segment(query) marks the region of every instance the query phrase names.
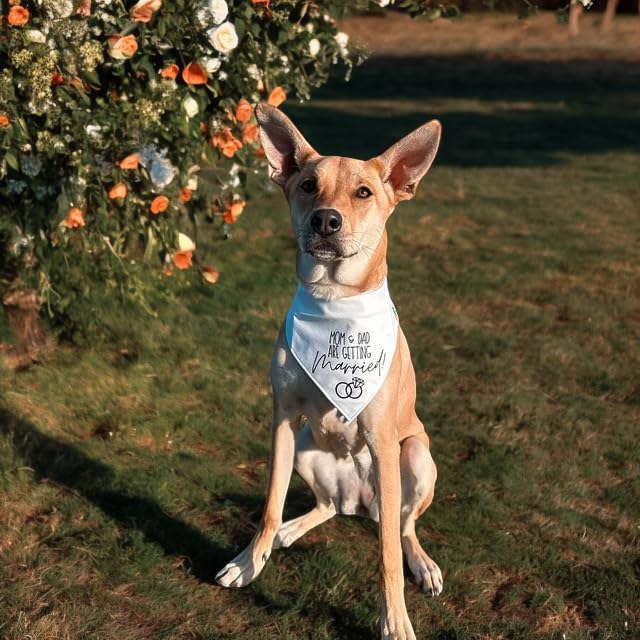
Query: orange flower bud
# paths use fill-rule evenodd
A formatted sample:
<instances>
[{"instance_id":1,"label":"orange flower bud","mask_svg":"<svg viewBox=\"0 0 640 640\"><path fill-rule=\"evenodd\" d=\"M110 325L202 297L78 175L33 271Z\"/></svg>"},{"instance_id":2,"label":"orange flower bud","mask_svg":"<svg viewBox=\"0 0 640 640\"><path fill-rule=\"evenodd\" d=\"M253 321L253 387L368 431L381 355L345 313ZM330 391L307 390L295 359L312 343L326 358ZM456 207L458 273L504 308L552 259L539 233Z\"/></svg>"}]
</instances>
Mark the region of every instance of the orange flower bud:
<instances>
[{"instance_id":1,"label":"orange flower bud","mask_svg":"<svg viewBox=\"0 0 640 640\"><path fill-rule=\"evenodd\" d=\"M185 82L190 85L195 85L206 84L208 80L208 76L205 69L196 63L190 63L182 70L182 77Z\"/></svg>"},{"instance_id":2,"label":"orange flower bud","mask_svg":"<svg viewBox=\"0 0 640 640\"><path fill-rule=\"evenodd\" d=\"M151 20L155 12L161 8L162 4L162 0L139 0L130 10L130 16L133 21L146 23Z\"/></svg>"},{"instance_id":3,"label":"orange flower bud","mask_svg":"<svg viewBox=\"0 0 640 640\"><path fill-rule=\"evenodd\" d=\"M243 147L242 142L236 138L228 127L226 127L212 135L211 142L212 146L220 148L223 155L230 158L234 156L237 150Z\"/></svg>"},{"instance_id":4,"label":"orange flower bud","mask_svg":"<svg viewBox=\"0 0 640 640\"><path fill-rule=\"evenodd\" d=\"M109 190L108 195L109 199L115 199L126 198L128 191L127 187L124 183L120 182L113 187Z\"/></svg>"},{"instance_id":5,"label":"orange flower bud","mask_svg":"<svg viewBox=\"0 0 640 640\"><path fill-rule=\"evenodd\" d=\"M223 215L223 220L228 224L232 224L236 222L239 217L242 213L246 205L246 201L237 201L230 203L227 209Z\"/></svg>"},{"instance_id":6,"label":"orange flower bud","mask_svg":"<svg viewBox=\"0 0 640 640\"><path fill-rule=\"evenodd\" d=\"M186 203L190 201L192 197L192 190L187 187L183 187L180 192L179 194L179 198L182 203Z\"/></svg>"},{"instance_id":7,"label":"orange flower bud","mask_svg":"<svg viewBox=\"0 0 640 640\"><path fill-rule=\"evenodd\" d=\"M179 69L178 64L172 63L160 71L160 76L166 79L175 80L179 73Z\"/></svg>"},{"instance_id":8,"label":"orange flower bud","mask_svg":"<svg viewBox=\"0 0 640 640\"><path fill-rule=\"evenodd\" d=\"M0 127L4 128L9 126L10 122L9 116L3 113L0 113Z\"/></svg>"},{"instance_id":9,"label":"orange flower bud","mask_svg":"<svg viewBox=\"0 0 640 640\"><path fill-rule=\"evenodd\" d=\"M63 225L71 228L84 227L85 225L84 213L83 210L77 207L73 207L69 209L69 210L62 224Z\"/></svg>"},{"instance_id":10,"label":"orange flower bud","mask_svg":"<svg viewBox=\"0 0 640 640\"><path fill-rule=\"evenodd\" d=\"M107 38L109 54L115 59L121 59L119 60L130 58L135 54L138 49L138 44L135 36L131 35L124 36L120 35L115 35Z\"/></svg>"},{"instance_id":11,"label":"orange flower bud","mask_svg":"<svg viewBox=\"0 0 640 640\"><path fill-rule=\"evenodd\" d=\"M9 26L23 26L29 21L30 15L29 11L25 8L21 6L17 5L12 7L9 11L7 19Z\"/></svg>"},{"instance_id":12,"label":"orange flower bud","mask_svg":"<svg viewBox=\"0 0 640 640\"><path fill-rule=\"evenodd\" d=\"M168 197L163 195L159 195L153 199L150 205L150 209L153 214L158 214L163 212L167 210L170 202Z\"/></svg>"},{"instance_id":13,"label":"orange flower bud","mask_svg":"<svg viewBox=\"0 0 640 640\"><path fill-rule=\"evenodd\" d=\"M284 90L281 86L276 86L270 93L267 100L268 104L272 106L277 107L281 104L286 100L286 94Z\"/></svg>"},{"instance_id":14,"label":"orange flower bud","mask_svg":"<svg viewBox=\"0 0 640 640\"><path fill-rule=\"evenodd\" d=\"M248 123L251 118L253 110L252 106L246 99L242 98L238 103L236 107L235 114L235 118L238 122L243 123Z\"/></svg>"},{"instance_id":15,"label":"orange flower bud","mask_svg":"<svg viewBox=\"0 0 640 640\"><path fill-rule=\"evenodd\" d=\"M218 280L219 276L219 272L211 266L204 266L202 269L202 276L204 281L208 284L215 284Z\"/></svg>"},{"instance_id":16,"label":"orange flower bud","mask_svg":"<svg viewBox=\"0 0 640 640\"><path fill-rule=\"evenodd\" d=\"M124 158L118 163L117 163L120 168L124 170L132 169L134 170L138 168L140 162L140 158L139 154L135 153L129 155Z\"/></svg>"},{"instance_id":17,"label":"orange flower bud","mask_svg":"<svg viewBox=\"0 0 640 640\"><path fill-rule=\"evenodd\" d=\"M259 129L257 125L253 123L249 123L243 130L242 139L243 144L251 144L257 142L259 137Z\"/></svg>"},{"instance_id":18,"label":"orange flower bud","mask_svg":"<svg viewBox=\"0 0 640 640\"><path fill-rule=\"evenodd\" d=\"M192 266L193 251L179 251L172 254L172 259L177 269L183 270L188 268Z\"/></svg>"}]
</instances>

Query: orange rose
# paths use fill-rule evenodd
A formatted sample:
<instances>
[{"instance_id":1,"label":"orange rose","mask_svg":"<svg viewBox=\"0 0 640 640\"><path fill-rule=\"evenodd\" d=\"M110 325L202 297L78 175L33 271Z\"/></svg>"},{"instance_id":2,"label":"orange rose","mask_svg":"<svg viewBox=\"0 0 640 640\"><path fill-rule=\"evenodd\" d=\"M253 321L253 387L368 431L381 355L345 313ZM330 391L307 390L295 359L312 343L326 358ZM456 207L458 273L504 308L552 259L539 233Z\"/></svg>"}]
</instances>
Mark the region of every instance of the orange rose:
<instances>
[{"instance_id":1,"label":"orange rose","mask_svg":"<svg viewBox=\"0 0 640 640\"><path fill-rule=\"evenodd\" d=\"M213 147L219 147L225 157L233 157L238 149L242 148L243 145L241 141L236 138L227 126L220 131L212 135L211 143Z\"/></svg>"},{"instance_id":2,"label":"orange rose","mask_svg":"<svg viewBox=\"0 0 640 640\"><path fill-rule=\"evenodd\" d=\"M89 17L91 14L91 0L82 0L80 6L78 7L77 14L83 17Z\"/></svg>"},{"instance_id":3,"label":"orange rose","mask_svg":"<svg viewBox=\"0 0 640 640\"><path fill-rule=\"evenodd\" d=\"M235 223L239 217L242 213L246 205L246 201L237 201L230 203L227 209L223 215L223 219L226 223L231 224Z\"/></svg>"},{"instance_id":4,"label":"orange rose","mask_svg":"<svg viewBox=\"0 0 640 640\"><path fill-rule=\"evenodd\" d=\"M10 122L9 116L3 113L0 113L0 127L5 128L9 126Z\"/></svg>"},{"instance_id":5,"label":"orange rose","mask_svg":"<svg viewBox=\"0 0 640 640\"><path fill-rule=\"evenodd\" d=\"M267 100L268 104L272 106L277 107L281 104L286 100L286 94L284 90L281 86L277 86L270 93Z\"/></svg>"},{"instance_id":6,"label":"orange rose","mask_svg":"<svg viewBox=\"0 0 640 640\"><path fill-rule=\"evenodd\" d=\"M242 139L243 144L251 144L257 142L259 135L259 129L257 125L253 123L249 123L243 130Z\"/></svg>"},{"instance_id":7,"label":"orange rose","mask_svg":"<svg viewBox=\"0 0 640 640\"><path fill-rule=\"evenodd\" d=\"M25 8L19 5L11 7L7 19L10 26L23 26L29 21L30 15L29 11Z\"/></svg>"},{"instance_id":8,"label":"orange rose","mask_svg":"<svg viewBox=\"0 0 640 640\"><path fill-rule=\"evenodd\" d=\"M249 122L251 118L253 110L251 105L246 99L242 98L238 103L236 107L235 114L235 119L239 122L244 124Z\"/></svg>"},{"instance_id":9,"label":"orange rose","mask_svg":"<svg viewBox=\"0 0 640 640\"><path fill-rule=\"evenodd\" d=\"M188 251L179 251L172 254L172 259L176 267L177 268L183 270L188 268L192 266L193 251Z\"/></svg>"},{"instance_id":10,"label":"orange rose","mask_svg":"<svg viewBox=\"0 0 640 640\"><path fill-rule=\"evenodd\" d=\"M190 85L195 85L206 84L208 80L208 76L205 69L196 63L190 63L182 70L182 77L185 82Z\"/></svg>"},{"instance_id":11,"label":"orange rose","mask_svg":"<svg viewBox=\"0 0 640 640\"><path fill-rule=\"evenodd\" d=\"M130 16L133 21L146 23L151 20L155 12L161 8L162 4L162 0L140 0L130 8Z\"/></svg>"},{"instance_id":12,"label":"orange rose","mask_svg":"<svg viewBox=\"0 0 640 640\"><path fill-rule=\"evenodd\" d=\"M262 159L266 158L266 154L263 147L261 146L256 149L255 153L255 157L259 159Z\"/></svg>"},{"instance_id":13,"label":"orange rose","mask_svg":"<svg viewBox=\"0 0 640 640\"><path fill-rule=\"evenodd\" d=\"M131 35L124 36L120 35L115 35L108 38L108 42L109 54L115 59L121 60L130 58L135 54L138 49L138 44L135 36Z\"/></svg>"},{"instance_id":14,"label":"orange rose","mask_svg":"<svg viewBox=\"0 0 640 640\"><path fill-rule=\"evenodd\" d=\"M116 199L125 198L128 192L127 187L124 183L120 182L113 187L109 190L108 195L109 199Z\"/></svg>"},{"instance_id":15,"label":"orange rose","mask_svg":"<svg viewBox=\"0 0 640 640\"><path fill-rule=\"evenodd\" d=\"M77 207L71 207L61 225L72 228L83 227L85 226L84 214L83 210Z\"/></svg>"},{"instance_id":16,"label":"orange rose","mask_svg":"<svg viewBox=\"0 0 640 640\"><path fill-rule=\"evenodd\" d=\"M192 190L187 187L183 187L179 193L179 198L181 202L185 203L189 202L192 198Z\"/></svg>"},{"instance_id":17,"label":"orange rose","mask_svg":"<svg viewBox=\"0 0 640 640\"><path fill-rule=\"evenodd\" d=\"M124 158L118 163L117 163L120 168L124 170L128 170L130 169L134 170L138 168L140 162L140 158L139 154L135 153L129 155Z\"/></svg>"},{"instance_id":18,"label":"orange rose","mask_svg":"<svg viewBox=\"0 0 640 640\"><path fill-rule=\"evenodd\" d=\"M154 198L150 205L150 209L153 214L158 214L163 212L167 210L170 202L168 196L161 195Z\"/></svg>"},{"instance_id":19,"label":"orange rose","mask_svg":"<svg viewBox=\"0 0 640 640\"><path fill-rule=\"evenodd\" d=\"M179 68L177 64L173 63L166 67L160 71L160 76L166 79L175 80L179 73Z\"/></svg>"},{"instance_id":20,"label":"orange rose","mask_svg":"<svg viewBox=\"0 0 640 640\"><path fill-rule=\"evenodd\" d=\"M212 267L208 266L204 266L202 269L202 276L204 281L209 284L214 284L218 281L219 275L218 271Z\"/></svg>"}]
</instances>

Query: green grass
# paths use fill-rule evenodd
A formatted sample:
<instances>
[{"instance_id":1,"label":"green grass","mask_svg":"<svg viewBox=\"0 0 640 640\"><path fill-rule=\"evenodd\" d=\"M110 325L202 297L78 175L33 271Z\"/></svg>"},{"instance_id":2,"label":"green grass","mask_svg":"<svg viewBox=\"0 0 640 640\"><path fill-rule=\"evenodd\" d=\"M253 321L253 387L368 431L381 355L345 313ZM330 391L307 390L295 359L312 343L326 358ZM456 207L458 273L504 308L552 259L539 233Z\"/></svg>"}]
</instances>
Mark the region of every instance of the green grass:
<instances>
[{"instance_id":1,"label":"green grass","mask_svg":"<svg viewBox=\"0 0 640 640\"><path fill-rule=\"evenodd\" d=\"M414 201L401 205L390 221L390 283L417 370L419 412L427 426L439 472L436 501L420 522L419 535L444 572L446 589L439 599L427 599L407 580L407 604L418 638L439 640L522 639L614 640L640 636L640 158L640 90L605 61L576 68L475 61L373 59L348 86L333 84L311 104L287 109L321 152L371 156L424 120L438 116L445 126L441 154ZM285 551L276 551L258 581L241 591L216 587L213 575L249 541L262 512L271 407L268 368L272 344L295 287L294 247L283 197L254 185L254 198L231 242L211 244L212 261L223 273L216 287L192 284L159 308L158 318L99 310L113 338L80 350L64 344L48 364L0 377L0 637L10 640L81 639L366 639L376 636L378 610L376 527L364 519L334 518ZM291 516L311 507L313 497L300 480L294 478L285 514Z\"/></svg>"}]
</instances>

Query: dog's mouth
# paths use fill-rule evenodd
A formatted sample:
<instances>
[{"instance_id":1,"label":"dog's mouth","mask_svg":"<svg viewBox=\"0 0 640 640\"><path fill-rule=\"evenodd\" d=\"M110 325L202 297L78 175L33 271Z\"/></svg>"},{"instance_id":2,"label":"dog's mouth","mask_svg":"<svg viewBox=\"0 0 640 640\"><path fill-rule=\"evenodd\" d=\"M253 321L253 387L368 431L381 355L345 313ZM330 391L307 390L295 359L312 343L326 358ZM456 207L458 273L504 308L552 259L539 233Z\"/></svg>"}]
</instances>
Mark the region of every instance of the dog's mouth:
<instances>
[{"instance_id":1,"label":"dog's mouth","mask_svg":"<svg viewBox=\"0 0 640 640\"><path fill-rule=\"evenodd\" d=\"M315 237L312 237L305 242L304 252L310 255L315 259L328 262L345 260L356 255L358 251L346 251L339 244Z\"/></svg>"}]
</instances>

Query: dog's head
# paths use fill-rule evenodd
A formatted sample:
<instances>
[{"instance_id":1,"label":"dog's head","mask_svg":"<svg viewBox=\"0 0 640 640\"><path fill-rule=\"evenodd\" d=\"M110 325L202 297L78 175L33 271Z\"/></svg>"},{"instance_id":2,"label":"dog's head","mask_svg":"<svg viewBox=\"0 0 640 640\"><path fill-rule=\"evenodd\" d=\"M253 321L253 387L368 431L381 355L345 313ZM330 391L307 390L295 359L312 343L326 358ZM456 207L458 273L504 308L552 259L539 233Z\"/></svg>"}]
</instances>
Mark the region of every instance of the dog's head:
<instances>
[{"instance_id":1,"label":"dog's head","mask_svg":"<svg viewBox=\"0 0 640 640\"><path fill-rule=\"evenodd\" d=\"M361 287L363 279L373 270L386 272L386 221L398 202L412 198L419 181L429 169L437 151L441 129L440 123L434 120L420 127L399 141L382 154L366 161L337 156L321 156L312 148L292 122L276 108L261 103L256 110L262 144L271 169L271 179L282 187L289 203L299 252L298 271L303 280L315 283L321 277L340 272L347 286Z\"/></svg>"}]
</instances>

